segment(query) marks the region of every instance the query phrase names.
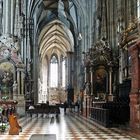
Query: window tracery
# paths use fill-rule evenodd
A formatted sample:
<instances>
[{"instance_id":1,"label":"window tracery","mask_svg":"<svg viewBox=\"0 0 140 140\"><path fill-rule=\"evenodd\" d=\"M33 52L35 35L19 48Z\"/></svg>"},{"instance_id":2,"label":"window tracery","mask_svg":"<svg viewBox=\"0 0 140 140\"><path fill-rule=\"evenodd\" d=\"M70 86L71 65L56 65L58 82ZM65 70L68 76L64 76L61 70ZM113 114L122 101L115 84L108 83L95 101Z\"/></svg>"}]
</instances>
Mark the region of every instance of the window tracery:
<instances>
[{"instance_id":1,"label":"window tracery","mask_svg":"<svg viewBox=\"0 0 140 140\"><path fill-rule=\"evenodd\" d=\"M52 55L50 62L50 87L57 87L58 85L58 60L56 56L54 55Z\"/></svg>"}]
</instances>

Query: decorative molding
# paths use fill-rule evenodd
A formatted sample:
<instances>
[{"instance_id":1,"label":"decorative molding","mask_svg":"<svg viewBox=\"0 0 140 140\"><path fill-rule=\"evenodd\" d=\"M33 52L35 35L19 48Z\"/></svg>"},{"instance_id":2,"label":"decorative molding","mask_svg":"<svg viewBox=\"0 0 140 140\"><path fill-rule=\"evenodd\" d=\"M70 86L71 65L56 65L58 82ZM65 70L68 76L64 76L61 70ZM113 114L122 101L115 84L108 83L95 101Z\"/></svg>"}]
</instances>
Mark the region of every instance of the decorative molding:
<instances>
[{"instance_id":1,"label":"decorative molding","mask_svg":"<svg viewBox=\"0 0 140 140\"><path fill-rule=\"evenodd\" d=\"M84 62L85 66L89 66L93 65L94 66L103 65L107 66L105 65L110 65L110 63L112 60L112 51L110 46L109 45L108 41L104 38L100 39L102 40L97 41L93 47L91 48L89 48L88 52L84 53L83 53L85 57Z\"/></svg>"},{"instance_id":2,"label":"decorative molding","mask_svg":"<svg viewBox=\"0 0 140 140\"><path fill-rule=\"evenodd\" d=\"M127 26L126 30L123 31L120 36L119 45L121 48L128 48L128 47L133 45L140 39L139 34L139 29L140 23L138 19L134 19L133 21L129 23L128 28Z\"/></svg>"},{"instance_id":3,"label":"decorative molding","mask_svg":"<svg viewBox=\"0 0 140 140\"><path fill-rule=\"evenodd\" d=\"M15 66L21 68L25 68L25 66L22 61L21 58L19 51L20 46L19 43L18 38L14 36L7 35L3 35L1 36L0 37L0 62L3 62L3 60L6 60L10 62L10 61L14 62Z\"/></svg>"}]
</instances>

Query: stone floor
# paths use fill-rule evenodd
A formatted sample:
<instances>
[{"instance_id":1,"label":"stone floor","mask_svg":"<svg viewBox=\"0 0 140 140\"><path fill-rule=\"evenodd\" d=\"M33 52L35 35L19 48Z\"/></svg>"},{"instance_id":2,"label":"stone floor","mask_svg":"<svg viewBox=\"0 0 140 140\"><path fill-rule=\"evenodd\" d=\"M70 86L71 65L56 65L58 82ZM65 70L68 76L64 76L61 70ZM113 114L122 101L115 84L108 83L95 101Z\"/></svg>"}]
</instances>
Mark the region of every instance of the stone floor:
<instances>
[{"instance_id":1,"label":"stone floor","mask_svg":"<svg viewBox=\"0 0 140 140\"><path fill-rule=\"evenodd\" d=\"M129 131L116 128L106 128L99 125L82 117L72 114L67 113L69 114L63 115L65 114L61 111L59 118L56 118L56 117L52 115L48 116L44 116L42 117L41 115L37 117L35 115L31 118L28 116L21 118L18 120L23 129L22 132L21 131L19 135L8 135L8 127L6 132L0 134L0 140L31 140L31 136L35 134L56 134L56 139L59 140L140 140L140 136L138 139L137 135L134 135L134 133L130 133L130 129ZM46 139L38 139L41 140L48 140ZM47 139L50 140L52 139Z\"/></svg>"}]
</instances>

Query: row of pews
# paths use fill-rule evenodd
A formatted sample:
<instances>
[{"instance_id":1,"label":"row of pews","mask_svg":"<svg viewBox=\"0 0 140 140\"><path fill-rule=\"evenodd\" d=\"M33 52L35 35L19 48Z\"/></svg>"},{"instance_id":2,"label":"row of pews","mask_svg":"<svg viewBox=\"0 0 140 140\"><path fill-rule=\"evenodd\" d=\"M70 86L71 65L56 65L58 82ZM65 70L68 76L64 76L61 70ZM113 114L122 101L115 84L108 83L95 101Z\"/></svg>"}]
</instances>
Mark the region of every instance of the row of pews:
<instances>
[{"instance_id":1,"label":"row of pews","mask_svg":"<svg viewBox=\"0 0 140 140\"><path fill-rule=\"evenodd\" d=\"M93 108L92 106L90 111L91 119L92 119L98 123L106 127L111 127L115 125L115 126L120 124L124 124L128 122L129 122L130 116L130 111L129 104L128 102L124 102L120 101L122 102L94 102L93 104Z\"/></svg>"},{"instance_id":2,"label":"row of pews","mask_svg":"<svg viewBox=\"0 0 140 140\"><path fill-rule=\"evenodd\" d=\"M43 114L41 115L48 114L46 115L51 114L55 114L57 117L60 113L60 108L59 107L61 106L57 105L50 105L44 103L40 104L34 105L34 108L32 109L27 109L26 113L30 115L32 117L33 114L36 114L37 118L39 114Z\"/></svg>"}]
</instances>

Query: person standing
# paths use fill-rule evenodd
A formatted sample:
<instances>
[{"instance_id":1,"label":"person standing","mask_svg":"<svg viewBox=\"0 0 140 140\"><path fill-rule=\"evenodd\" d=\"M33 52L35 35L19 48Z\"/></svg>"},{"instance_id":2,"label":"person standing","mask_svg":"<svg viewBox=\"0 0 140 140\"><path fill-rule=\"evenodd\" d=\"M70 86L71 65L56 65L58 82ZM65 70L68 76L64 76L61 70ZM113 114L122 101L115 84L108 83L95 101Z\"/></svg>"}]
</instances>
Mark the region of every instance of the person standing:
<instances>
[{"instance_id":1,"label":"person standing","mask_svg":"<svg viewBox=\"0 0 140 140\"><path fill-rule=\"evenodd\" d=\"M16 81L14 81L13 88L13 93L16 94L17 94L17 86L18 86Z\"/></svg>"},{"instance_id":2,"label":"person standing","mask_svg":"<svg viewBox=\"0 0 140 140\"><path fill-rule=\"evenodd\" d=\"M66 114L67 105L67 101L65 101L64 104L64 113Z\"/></svg>"}]
</instances>

